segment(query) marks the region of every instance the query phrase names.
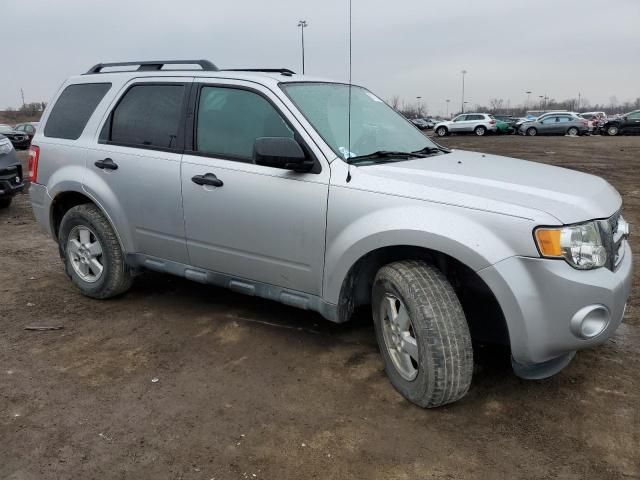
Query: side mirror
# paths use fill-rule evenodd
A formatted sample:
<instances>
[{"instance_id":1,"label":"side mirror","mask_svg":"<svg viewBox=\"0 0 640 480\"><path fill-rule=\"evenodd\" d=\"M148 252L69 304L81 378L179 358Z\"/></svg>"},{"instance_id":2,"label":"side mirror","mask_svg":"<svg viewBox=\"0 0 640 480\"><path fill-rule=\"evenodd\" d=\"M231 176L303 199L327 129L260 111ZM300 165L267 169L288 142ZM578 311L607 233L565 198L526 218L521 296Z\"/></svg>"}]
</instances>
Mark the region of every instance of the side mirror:
<instances>
[{"instance_id":1,"label":"side mirror","mask_svg":"<svg viewBox=\"0 0 640 480\"><path fill-rule=\"evenodd\" d=\"M260 137L255 140L253 156L254 160L257 165L261 165L292 170L298 172L308 172L314 167L314 161L307 158L302 148L298 142L292 138L286 137Z\"/></svg>"}]
</instances>

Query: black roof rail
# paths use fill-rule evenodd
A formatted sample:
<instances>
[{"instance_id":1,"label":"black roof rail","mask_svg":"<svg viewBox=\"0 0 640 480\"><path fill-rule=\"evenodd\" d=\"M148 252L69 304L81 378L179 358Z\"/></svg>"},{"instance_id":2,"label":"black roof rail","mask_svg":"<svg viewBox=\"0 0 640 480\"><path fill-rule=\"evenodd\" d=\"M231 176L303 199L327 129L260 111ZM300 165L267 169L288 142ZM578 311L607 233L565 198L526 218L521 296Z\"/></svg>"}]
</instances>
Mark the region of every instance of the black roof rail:
<instances>
[{"instance_id":1,"label":"black roof rail","mask_svg":"<svg viewBox=\"0 0 640 480\"><path fill-rule=\"evenodd\" d=\"M250 72L278 73L286 76L290 76L295 74L295 72L289 69L285 68L238 68L236 69L223 69L222 71Z\"/></svg>"},{"instance_id":2,"label":"black roof rail","mask_svg":"<svg viewBox=\"0 0 640 480\"><path fill-rule=\"evenodd\" d=\"M207 60L159 60L157 61L138 61L124 62L102 63L97 64L90 68L84 75L102 73L103 68L116 67L121 67L134 66L138 65L137 71L160 71L164 65L199 65L203 71L217 71L219 70L215 64Z\"/></svg>"}]
</instances>

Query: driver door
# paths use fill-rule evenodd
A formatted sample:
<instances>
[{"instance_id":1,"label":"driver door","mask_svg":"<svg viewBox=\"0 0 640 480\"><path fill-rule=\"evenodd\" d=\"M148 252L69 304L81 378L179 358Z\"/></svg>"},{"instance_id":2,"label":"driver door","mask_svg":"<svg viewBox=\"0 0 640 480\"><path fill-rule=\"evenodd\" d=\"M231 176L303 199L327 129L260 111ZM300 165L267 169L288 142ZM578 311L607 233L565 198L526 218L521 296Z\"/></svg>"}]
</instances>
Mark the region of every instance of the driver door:
<instances>
[{"instance_id":1,"label":"driver door","mask_svg":"<svg viewBox=\"0 0 640 480\"><path fill-rule=\"evenodd\" d=\"M465 123L467 115L462 114L453 119L453 123L450 125L449 130L452 132L459 132L464 130Z\"/></svg>"},{"instance_id":2,"label":"driver door","mask_svg":"<svg viewBox=\"0 0 640 480\"><path fill-rule=\"evenodd\" d=\"M623 124L623 129L624 127L625 132L632 133L640 133L640 112L634 112L627 115Z\"/></svg>"},{"instance_id":3,"label":"driver door","mask_svg":"<svg viewBox=\"0 0 640 480\"><path fill-rule=\"evenodd\" d=\"M329 177L328 164L320 151L279 99L267 89L252 83L234 82L221 79L210 80L196 79L191 104L191 125L187 127L187 146L182 163L182 187L187 247L191 265L230 276L282 287L316 295L321 295L324 258L326 217ZM254 142L259 137L294 137L318 164L311 173L299 173L285 169L255 164L253 160ZM216 178L215 185L201 184L199 178Z\"/></svg>"}]
</instances>

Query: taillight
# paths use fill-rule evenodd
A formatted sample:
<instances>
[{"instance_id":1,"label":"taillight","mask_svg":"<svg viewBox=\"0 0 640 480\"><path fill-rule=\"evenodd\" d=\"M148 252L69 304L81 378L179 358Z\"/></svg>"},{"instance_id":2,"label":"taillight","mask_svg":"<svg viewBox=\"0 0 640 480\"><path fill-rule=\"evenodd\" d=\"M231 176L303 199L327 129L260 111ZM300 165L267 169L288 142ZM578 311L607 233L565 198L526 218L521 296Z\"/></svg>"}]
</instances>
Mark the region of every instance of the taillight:
<instances>
[{"instance_id":1,"label":"taillight","mask_svg":"<svg viewBox=\"0 0 640 480\"><path fill-rule=\"evenodd\" d=\"M588 126L589 124L589 122L587 121L582 121L583 126Z\"/></svg>"},{"instance_id":2,"label":"taillight","mask_svg":"<svg viewBox=\"0 0 640 480\"><path fill-rule=\"evenodd\" d=\"M497 121L492 119L489 123L491 124L495 124L496 122Z\"/></svg>"},{"instance_id":3,"label":"taillight","mask_svg":"<svg viewBox=\"0 0 640 480\"><path fill-rule=\"evenodd\" d=\"M34 184L37 180L38 165L40 149L37 145L33 145L29 148L28 157L28 181Z\"/></svg>"}]
</instances>

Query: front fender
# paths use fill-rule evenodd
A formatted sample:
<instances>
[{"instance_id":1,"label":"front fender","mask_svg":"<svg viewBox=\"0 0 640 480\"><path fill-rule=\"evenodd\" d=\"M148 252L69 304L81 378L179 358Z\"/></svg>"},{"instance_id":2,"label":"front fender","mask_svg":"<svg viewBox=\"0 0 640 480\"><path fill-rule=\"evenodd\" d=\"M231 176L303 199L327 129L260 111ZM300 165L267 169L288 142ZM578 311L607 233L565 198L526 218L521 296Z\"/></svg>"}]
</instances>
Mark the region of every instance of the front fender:
<instances>
[{"instance_id":1,"label":"front fender","mask_svg":"<svg viewBox=\"0 0 640 480\"><path fill-rule=\"evenodd\" d=\"M377 249L394 246L410 246L430 249L449 255L475 271L480 270L501 260L515 255L538 256L532 237L533 224L530 220L487 212L424 202L415 202L410 206L398 199L399 205L385 208L360 216L356 212L354 221L338 225L329 225L328 229L323 290L325 300L330 303L338 304L340 291L350 269L363 256Z\"/></svg>"}]
</instances>

